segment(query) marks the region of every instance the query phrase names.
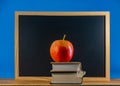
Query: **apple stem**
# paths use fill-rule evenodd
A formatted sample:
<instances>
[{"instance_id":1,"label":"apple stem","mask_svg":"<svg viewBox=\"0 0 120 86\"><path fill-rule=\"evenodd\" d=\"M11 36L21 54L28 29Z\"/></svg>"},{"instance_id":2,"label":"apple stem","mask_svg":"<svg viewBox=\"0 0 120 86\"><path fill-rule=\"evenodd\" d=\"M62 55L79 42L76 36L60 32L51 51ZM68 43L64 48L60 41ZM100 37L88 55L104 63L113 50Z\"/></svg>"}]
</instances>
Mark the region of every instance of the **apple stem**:
<instances>
[{"instance_id":1,"label":"apple stem","mask_svg":"<svg viewBox=\"0 0 120 86\"><path fill-rule=\"evenodd\" d=\"M66 34L64 34L63 39L64 40L65 40Z\"/></svg>"}]
</instances>

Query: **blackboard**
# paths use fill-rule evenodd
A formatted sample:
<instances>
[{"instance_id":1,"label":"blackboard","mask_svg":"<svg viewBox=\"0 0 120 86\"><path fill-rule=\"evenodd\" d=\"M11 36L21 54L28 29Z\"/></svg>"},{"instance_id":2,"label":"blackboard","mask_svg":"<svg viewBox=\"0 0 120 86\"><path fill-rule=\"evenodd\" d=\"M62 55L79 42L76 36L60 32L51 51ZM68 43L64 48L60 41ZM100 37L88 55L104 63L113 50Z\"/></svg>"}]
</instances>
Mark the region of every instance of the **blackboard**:
<instances>
[{"instance_id":1,"label":"blackboard","mask_svg":"<svg viewBox=\"0 0 120 86\"><path fill-rule=\"evenodd\" d=\"M37 12L39 13L23 12L17 12L16 15L16 24L15 29L18 29L14 32L16 32L15 45L16 43L16 49L15 51L17 60L16 73L16 77L44 77L51 76L50 70L52 69L51 66L50 62L54 61L50 58L50 47L51 43L55 40L62 39L63 35L65 34L67 35L66 40L68 40L72 42L74 47L74 53L73 57L72 62L81 62L82 64L82 69L86 71L86 76L84 77L93 79L96 78L100 79L99 78L108 80L109 78L109 58L109 52L109 36L108 31L109 33L109 28L107 24L109 24L107 17L108 12L104 13L92 13L92 16L89 12L81 14L81 13L63 13L45 13Z\"/></svg>"}]
</instances>

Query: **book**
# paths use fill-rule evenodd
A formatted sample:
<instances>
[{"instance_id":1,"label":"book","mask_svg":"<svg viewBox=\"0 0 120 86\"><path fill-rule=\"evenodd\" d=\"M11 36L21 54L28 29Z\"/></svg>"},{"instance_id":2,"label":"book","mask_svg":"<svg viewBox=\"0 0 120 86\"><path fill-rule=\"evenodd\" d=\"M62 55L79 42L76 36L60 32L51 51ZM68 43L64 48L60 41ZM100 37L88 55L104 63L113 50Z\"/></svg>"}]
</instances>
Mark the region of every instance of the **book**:
<instances>
[{"instance_id":1,"label":"book","mask_svg":"<svg viewBox=\"0 0 120 86\"><path fill-rule=\"evenodd\" d=\"M70 73L65 73L61 72L63 73L52 73L52 78L51 83L80 83L81 85L83 77L85 74L85 72L81 73L82 72Z\"/></svg>"},{"instance_id":2,"label":"book","mask_svg":"<svg viewBox=\"0 0 120 86\"><path fill-rule=\"evenodd\" d=\"M49 72L54 73L77 73L79 71L69 71L65 70L59 71L61 70L57 71L52 70Z\"/></svg>"},{"instance_id":3,"label":"book","mask_svg":"<svg viewBox=\"0 0 120 86\"><path fill-rule=\"evenodd\" d=\"M77 71L81 70L81 63L79 62L51 62L52 66L52 70L57 71Z\"/></svg>"}]
</instances>

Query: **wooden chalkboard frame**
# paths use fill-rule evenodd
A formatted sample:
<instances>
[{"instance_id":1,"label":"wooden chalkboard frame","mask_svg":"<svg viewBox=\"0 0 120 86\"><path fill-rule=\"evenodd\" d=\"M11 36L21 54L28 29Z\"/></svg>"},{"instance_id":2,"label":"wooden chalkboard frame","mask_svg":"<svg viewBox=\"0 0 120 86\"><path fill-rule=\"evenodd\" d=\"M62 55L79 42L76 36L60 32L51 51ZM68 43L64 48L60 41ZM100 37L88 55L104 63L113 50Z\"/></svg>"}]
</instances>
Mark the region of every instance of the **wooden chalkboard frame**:
<instances>
[{"instance_id":1,"label":"wooden chalkboard frame","mask_svg":"<svg viewBox=\"0 0 120 86\"><path fill-rule=\"evenodd\" d=\"M105 49L106 47L105 56L105 77L86 77L85 76L84 81L109 81L110 79L110 13L108 12L16 12L15 15L15 79L30 80L46 80L50 81L51 78L49 77L39 77L23 76L19 76L19 57L20 59L19 54L19 15L35 15L37 16L42 15L57 16L55 15L60 16L105 16L105 36L106 44Z\"/></svg>"}]
</instances>

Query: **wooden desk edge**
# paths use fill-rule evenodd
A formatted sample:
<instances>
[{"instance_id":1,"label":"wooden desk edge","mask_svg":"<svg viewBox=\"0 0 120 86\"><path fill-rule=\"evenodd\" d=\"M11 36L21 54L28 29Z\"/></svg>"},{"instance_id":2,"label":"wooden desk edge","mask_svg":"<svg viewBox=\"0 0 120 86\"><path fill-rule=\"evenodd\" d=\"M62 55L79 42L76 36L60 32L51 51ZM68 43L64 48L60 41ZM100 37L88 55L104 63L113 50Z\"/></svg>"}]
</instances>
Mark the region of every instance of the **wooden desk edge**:
<instances>
[{"instance_id":1,"label":"wooden desk edge","mask_svg":"<svg viewBox=\"0 0 120 86\"><path fill-rule=\"evenodd\" d=\"M65 86L63 85L67 86L65 85L72 86L79 86L80 84L50 84L50 81L46 81L36 80L21 80L7 79L0 79L0 86L3 85L5 86L10 85L22 85L20 86L25 85L29 86L30 84L30 86L33 85L46 86ZM120 85L120 79L112 79L109 81L96 81L98 82L94 81L85 81L81 84L83 85Z\"/></svg>"}]
</instances>

